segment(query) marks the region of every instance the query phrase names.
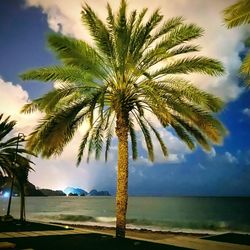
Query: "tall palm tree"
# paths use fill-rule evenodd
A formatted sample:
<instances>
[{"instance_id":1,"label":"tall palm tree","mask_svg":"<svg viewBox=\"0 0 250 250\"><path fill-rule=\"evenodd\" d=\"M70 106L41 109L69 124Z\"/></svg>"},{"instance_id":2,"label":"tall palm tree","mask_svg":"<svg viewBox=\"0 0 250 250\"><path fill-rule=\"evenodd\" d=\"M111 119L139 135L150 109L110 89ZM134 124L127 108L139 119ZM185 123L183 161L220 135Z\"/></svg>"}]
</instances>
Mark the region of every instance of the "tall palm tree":
<instances>
[{"instance_id":1,"label":"tall palm tree","mask_svg":"<svg viewBox=\"0 0 250 250\"><path fill-rule=\"evenodd\" d=\"M238 26L250 24L250 1L248 0L240 0L228 7L223 11L224 15L224 21L228 28L230 29ZM249 88L250 86L250 37L246 40L245 44L248 50L248 51L244 59L240 68L240 73L242 74L245 79L246 84Z\"/></svg>"},{"instance_id":2,"label":"tall palm tree","mask_svg":"<svg viewBox=\"0 0 250 250\"><path fill-rule=\"evenodd\" d=\"M23 147L21 142L19 136L10 137L9 135L14 128L16 121L11 121L9 116L3 119L3 114L0 114L0 168L1 172L7 176L12 179L11 184L11 189L7 213L7 217L11 216L10 215L10 207L13 187L16 179L18 185L17 185L20 191L20 200L21 198L20 207L21 207L20 211L20 219L24 220L25 211L24 210L25 206L24 201L24 186L27 180L28 176L28 171L32 169L30 166L31 160L26 156L34 154ZM6 136L9 138L5 140ZM16 146L19 144L19 147Z\"/></svg>"},{"instance_id":3,"label":"tall palm tree","mask_svg":"<svg viewBox=\"0 0 250 250\"><path fill-rule=\"evenodd\" d=\"M128 195L127 191L128 183L128 141L130 136L132 152L132 159L136 159L138 155L136 125L140 128L144 136L150 161L154 161L154 153L151 132L155 135L159 142L164 155L168 156L168 150L154 124L148 118L148 114L155 117L164 128L172 126L175 130L177 135L193 150L198 144L206 150L210 150L212 143L220 144L226 131L222 124L213 115L222 109L223 103L220 99L197 88L182 77L186 74L196 72L214 76L223 74L223 67L219 61L203 56L189 56L190 53L199 51L199 46L188 43L202 35L203 30L194 24L185 24L182 17L177 17L161 22L163 18L159 10L155 10L146 21L147 8L140 11L135 10L128 14L126 1L122 0L118 11L115 15L109 4L107 4L107 17L106 22L102 21L89 5L85 4L81 12L83 24L87 27L94 41L93 46L84 41L58 34L51 34L48 38L49 47L54 51L61 64L31 70L21 75L23 80L38 80L48 82L52 81L61 82L55 88L40 98L34 100L23 107L23 112L29 113L38 110L44 112L44 117L30 135L27 146L44 157L49 157L60 154L65 146L72 138L75 132L85 121L88 125L79 147L77 164L80 163L84 152L87 152L87 163L93 153L96 159L100 158L103 147L105 160L107 160L113 135L118 136L118 163L116 205L116 237L125 237L126 216Z\"/></svg>"}]
</instances>

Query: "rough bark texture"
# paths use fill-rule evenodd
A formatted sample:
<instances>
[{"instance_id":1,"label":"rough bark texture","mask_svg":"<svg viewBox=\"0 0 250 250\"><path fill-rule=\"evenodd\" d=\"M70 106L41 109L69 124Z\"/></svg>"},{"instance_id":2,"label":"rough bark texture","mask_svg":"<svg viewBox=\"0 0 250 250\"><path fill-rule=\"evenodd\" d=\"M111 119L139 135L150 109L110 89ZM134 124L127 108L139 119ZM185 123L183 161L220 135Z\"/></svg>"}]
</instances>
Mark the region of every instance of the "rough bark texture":
<instances>
[{"instance_id":1,"label":"rough bark texture","mask_svg":"<svg viewBox=\"0 0 250 250\"><path fill-rule=\"evenodd\" d=\"M116 204L116 237L121 238L125 238L126 222L127 203L128 199L128 115L124 114L118 114L117 117L116 132L118 139L118 164L117 181Z\"/></svg>"}]
</instances>

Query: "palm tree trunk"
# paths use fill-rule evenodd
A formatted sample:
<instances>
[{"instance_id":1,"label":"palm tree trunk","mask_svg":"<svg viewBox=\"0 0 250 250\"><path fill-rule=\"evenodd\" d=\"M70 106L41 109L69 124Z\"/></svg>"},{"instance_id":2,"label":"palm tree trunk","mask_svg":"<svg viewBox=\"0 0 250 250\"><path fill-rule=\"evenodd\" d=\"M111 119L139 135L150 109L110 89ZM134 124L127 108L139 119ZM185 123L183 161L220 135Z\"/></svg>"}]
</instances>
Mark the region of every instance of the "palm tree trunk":
<instances>
[{"instance_id":1,"label":"palm tree trunk","mask_svg":"<svg viewBox=\"0 0 250 250\"><path fill-rule=\"evenodd\" d=\"M11 180L11 184L9 196L8 203L7 213L7 217L10 217L10 211L12 198L13 194L14 184L15 179L14 181L14 176L12 176Z\"/></svg>"},{"instance_id":2,"label":"palm tree trunk","mask_svg":"<svg viewBox=\"0 0 250 250\"><path fill-rule=\"evenodd\" d=\"M127 202L128 200L128 115L124 114L117 115L116 133L118 138L118 164L117 181L116 204L116 237L123 238L125 237L126 223Z\"/></svg>"},{"instance_id":3,"label":"palm tree trunk","mask_svg":"<svg viewBox=\"0 0 250 250\"><path fill-rule=\"evenodd\" d=\"M25 221L25 199L24 186L22 185L20 185L20 221L23 221L21 222Z\"/></svg>"}]
</instances>

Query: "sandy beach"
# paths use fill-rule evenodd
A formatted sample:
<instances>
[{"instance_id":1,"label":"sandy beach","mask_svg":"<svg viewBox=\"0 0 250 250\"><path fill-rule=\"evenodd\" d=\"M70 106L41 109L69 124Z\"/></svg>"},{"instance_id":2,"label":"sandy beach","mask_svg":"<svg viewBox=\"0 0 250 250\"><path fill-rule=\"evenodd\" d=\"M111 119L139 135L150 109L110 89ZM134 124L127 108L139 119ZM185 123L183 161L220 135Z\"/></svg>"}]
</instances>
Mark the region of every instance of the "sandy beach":
<instances>
[{"instance_id":1,"label":"sandy beach","mask_svg":"<svg viewBox=\"0 0 250 250\"><path fill-rule=\"evenodd\" d=\"M208 236L211 234L203 233L191 233L181 232L161 231L154 231L146 229L132 229L128 228L130 229L126 229L126 236L132 238L140 238L148 240L160 240L168 238L170 238L178 236L183 236L193 238L199 238ZM71 224L55 223L58 225L62 225L71 227L76 228L92 231L99 233L107 234L111 235L115 235L115 228L111 227L98 226L94 226L75 224Z\"/></svg>"},{"instance_id":2,"label":"sandy beach","mask_svg":"<svg viewBox=\"0 0 250 250\"><path fill-rule=\"evenodd\" d=\"M164 232L160 231L153 231L145 229L127 229L126 239L118 239L114 237L115 233L115 228L110 228L102 226L94 226L74 224L68 224L60 223L54 224L28 221L21 225L16 219L12 222L1 222L0 227L0 247L7 243L22 249L27 247L40 250L49 249L83 249L97 249L107 249L111 250L124 249L150 250L177 249L230 250L250 250L250 235L246 234L230 233L215 235L195 233L174 232L168 231Z\"/></svg>"}]
</instances>

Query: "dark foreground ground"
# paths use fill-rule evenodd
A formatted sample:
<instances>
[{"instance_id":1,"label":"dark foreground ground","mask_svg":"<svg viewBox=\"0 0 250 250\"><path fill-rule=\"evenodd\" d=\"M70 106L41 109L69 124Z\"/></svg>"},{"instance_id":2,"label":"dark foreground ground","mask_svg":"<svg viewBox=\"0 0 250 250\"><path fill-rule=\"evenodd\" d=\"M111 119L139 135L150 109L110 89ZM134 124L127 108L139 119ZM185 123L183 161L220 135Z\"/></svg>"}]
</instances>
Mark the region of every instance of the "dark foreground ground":
<instances>
[{"instance_id":1,"label":"dark foreground ground","mask_svg":"<svg viewBox=\"0 0 250 250\"><path fill-rule=\"evenodd\" d=\"M19 221L15 220L11 222L6 222L0 221L0 242L10 242L15 244L17 249L54 250L106 250L164 250L192 249L188 248L180 247L140 240L130 239L117 239L110 235L108 235L110 229L93 229L96 233L89 232L83 233L79 232L79 231L74 234L67 234L67 227L54 225L31 222L27 222L22 224ZM202 237L202 239L215 241L246 245L250 245L250 235L233 233L228 233L219 235ZM137 232L128 230L128 236L137 237L150 240L157 240L173 236L171 232L166 233L144 232ZM13 232L17 232L17 234L25 234L25 232L38 231L45 233L45 231L52 231L57 232L60 230L66 230L64 235L49 235L31 236L27 233L29 237L16 237ZM195 238L201 238L201 236L193 235L189 235L190 239ZM74 229L68 228L69 232L73 233ZM6 237L10 231L11 237ZM0 243L0 249L2 249ZM87 230L91 228L86 228Z\"/></svg>"},{"instance_id":2,"label":"dark foreground ground","mask_svg":"<svg viewBox=\"0 0 250 250\"><path fill-rule=\"evenodd\" d=\"M202 239L212 240L215 241L231 243L238 244L246 245L250 245L250 235L248 234L230 233L226 233L224 234L212 236L204 237Z\"/></svg>"},{"instance_id":3,"label":"dark foreground ground","mask_svg":"<svg viewBox=\"0 0 250 250\"><path fill-rule=\"evenodd\" d=\"M48 224L39 223L33 222L29 222L29 221L21 223L20 221L16 220L6 222L0 220L0 232L21 232L34 231L38 231L57 230L65 230L65 227L52 225Z\"/></svg>"},{"instance_id":4,"label":"dark foreground ground","mask_svg":"<svg viewBox=\"0 0 250 250\"><path fill-rule=\"evenodd\" d=\"M168 250L187 249L189 248L184 248L154 243L129 239L116 239L111 236L91 233L89 234L60 235L54 236L45 236L29 237L21 238L1 239L1 241L6 241L17 244L15 249L25 249L30 248L38 250L73 250L105 250L103 249L112 250Z\"/></svg>"},{"instance_id":5,"label":"dark foreground ground","mask_svg":"<svg viewBox=\"0 0 250 250\"><path fill-rule=\"evenodd\" d=\"M162 250L189 249L186 248L171 246L139 240L125 239L117 239L113 237L113 236L95 233L87 233L83 234L57 235L44 236L26 237L0 238L0 242L10 242L16 244L16 249L54 250L106 250L129 250ZM0 232L18 232L37 231L60 230L65 230L65 227L46 224L30 222L22 223L16 220L10 222L6 222L0 221Z\"/></svg>"}]
</instances>

